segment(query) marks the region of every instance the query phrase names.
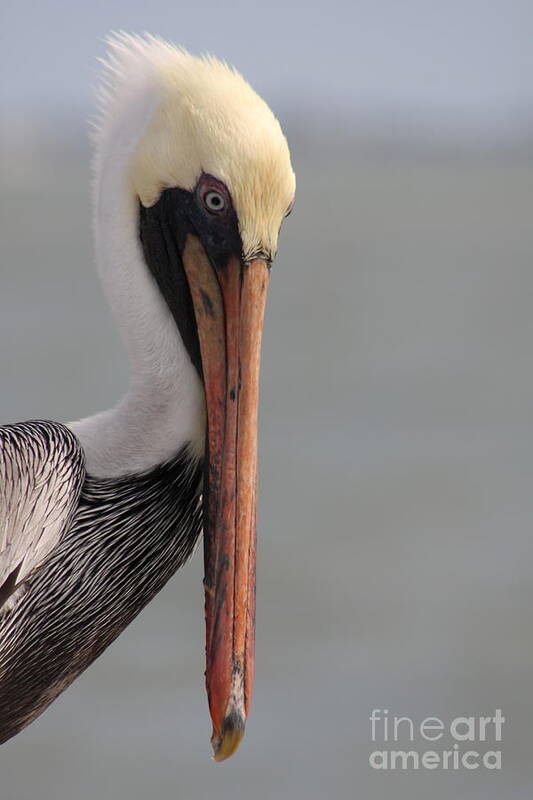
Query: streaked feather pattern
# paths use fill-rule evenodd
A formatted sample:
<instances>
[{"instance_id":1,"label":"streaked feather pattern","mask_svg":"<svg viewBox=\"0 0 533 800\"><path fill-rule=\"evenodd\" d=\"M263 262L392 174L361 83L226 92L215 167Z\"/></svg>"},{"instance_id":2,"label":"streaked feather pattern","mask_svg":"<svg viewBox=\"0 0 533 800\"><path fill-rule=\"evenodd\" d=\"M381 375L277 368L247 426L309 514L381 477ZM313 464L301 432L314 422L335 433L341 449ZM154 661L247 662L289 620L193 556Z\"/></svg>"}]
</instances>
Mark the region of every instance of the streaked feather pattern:
<instances>
[{"instance_id":1,"label":"streaked feather pattern","mask_svg":"<svg viewBox=\"0 0 533 800\"><path fill-rule=\"evenodd\" d=\"M66 488L58 493L65 507L71 507L74 497L76 508L67 528L40 564L25 575L25 591L0 617L0 743L7 740L35 718L108 646L191 555L201 530L201 494L202 464L184 447L171 461L143 474L112 478L86 477L80 494L78 485L73 480L70 497ZM57 470L58 455L55 451L66 446L57 425L55 438L50 438L49 457ZM23 512L17 519L32 519L31 530L40 531L35 508L33 515ZM19 442L10 444L11 450L23 450L29 440L23 429ZM45 452L38 449L27 456L30 461ZM31 450L34 446L36 430L31 429ZM17 426L11 426L10 438L15 437ZM10 535L11 548L16 548L15 537ZM50 423L28 423L32 426L46 426ZM49 504L38 505L48 513ZM36 479L37 493L41 491L40 482ZM50 436L47 426L41 431Z\"/></svg>"},{"instance_id":2,"label":"streaked feather pattern","mask_svg":"<svg viewBox=\"0 0 533 800\"><path fill-rule=\"evenodd\" d=\"M85 473L83 452L76 438L65 426L58 423L39 421L31 421L0 427L0 607L9 600L12 593L46 558L70 524L78 503Z\"/></svg>"}]
</instances>

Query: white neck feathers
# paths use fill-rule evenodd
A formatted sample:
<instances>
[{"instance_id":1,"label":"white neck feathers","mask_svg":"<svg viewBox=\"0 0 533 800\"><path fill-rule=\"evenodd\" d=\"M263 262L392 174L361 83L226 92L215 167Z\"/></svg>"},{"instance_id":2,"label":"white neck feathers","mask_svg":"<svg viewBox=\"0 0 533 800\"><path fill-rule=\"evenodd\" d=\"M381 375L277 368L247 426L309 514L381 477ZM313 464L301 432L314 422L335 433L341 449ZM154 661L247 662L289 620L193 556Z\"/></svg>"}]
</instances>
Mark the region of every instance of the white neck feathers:
<instances>
[{"instance_id":1,"label":"white neck feathers","mask_svg":"<svg viewBox=\"0 0 533 800\"><path fill-rule=\"evenodd\" d=\"M183 445L190 443L196 456L202 452L205 423L203 387L184 346L175 322L144 260L138 233L138 202L129 175L128 166L159 101L157 77L146 61L139 63L131 46L108 60L101 101L102 120L96 135L94 198L95 251L99 273L130 361L131 373L130 390L117 407L70 425L85 450L88 473L102 477L113 477L129 473L144 471L173 457Z\"/></svg>"}]
</instances>

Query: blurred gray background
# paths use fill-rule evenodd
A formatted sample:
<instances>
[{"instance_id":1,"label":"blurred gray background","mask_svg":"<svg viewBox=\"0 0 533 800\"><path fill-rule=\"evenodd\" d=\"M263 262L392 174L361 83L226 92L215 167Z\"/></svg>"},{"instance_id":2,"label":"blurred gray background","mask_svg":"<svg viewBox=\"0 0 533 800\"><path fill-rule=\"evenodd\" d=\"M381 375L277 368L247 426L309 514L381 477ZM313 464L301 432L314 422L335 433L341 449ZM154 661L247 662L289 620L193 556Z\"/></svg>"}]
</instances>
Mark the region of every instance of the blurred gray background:
<instances>
[{"instance_id":1,"label":"blurred gray background","mask_svg":"<svg viewBox=\"0 0 533 800\"><path fill-rule=\"evenodd\" d=\"M4 0L0 14L1 156L0 423L35 417L71 420L111 406L127 387L126 364L92 266L86 120L93 112L92 87L109 29L157 32L196 51L211 51L235 64L274 107L289 135L298 182L296 209L285 225L272 283L265 336L261 418L261 482L256 693L247 736L237 757L219 766L209 761L209 720L203 685L202 563L198 553L115 644L40 719L0 750L0 800L110 800L248 798L255 800L465 798L524 800L533 794L532 728L533 718L533 442L532 427L533 258L533 5L527 0L310 2L187 4L167 0L76 3ZM373 707L415 719L504 713L503 770L376 772L367 763L372 745L368 718ZM443 750L451 741L433 744L417 740L414 748Z\"/></svg>"}]
</instances>

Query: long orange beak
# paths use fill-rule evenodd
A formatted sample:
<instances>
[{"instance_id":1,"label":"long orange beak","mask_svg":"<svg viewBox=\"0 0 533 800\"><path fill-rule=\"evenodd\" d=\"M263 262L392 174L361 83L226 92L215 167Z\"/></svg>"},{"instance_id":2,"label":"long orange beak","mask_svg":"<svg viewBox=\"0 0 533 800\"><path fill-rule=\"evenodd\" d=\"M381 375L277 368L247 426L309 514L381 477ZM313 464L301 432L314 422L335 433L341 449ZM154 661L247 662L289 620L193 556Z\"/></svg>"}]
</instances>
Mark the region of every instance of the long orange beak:
<instances>
[{"instance_id":1,"label":"long orange beak","mask_svg":"<svg viewBox=\"0 0 533 800\"><path fill-rule=\"evenodd\" d=\"M243 264L238 256L230 256L225 266L214 270L199 239L189 233L183 252L183 263L192 296L199 337L207 410L206 467L204 489L204 528L206 651L206 684L213 727L212 742L215 761L223 760L234 754L242 739L251 701L254 673L257 450L257 424L260 351L264 312L269 276L268 263L262 258Z\"/></svg>"}]
</instances>

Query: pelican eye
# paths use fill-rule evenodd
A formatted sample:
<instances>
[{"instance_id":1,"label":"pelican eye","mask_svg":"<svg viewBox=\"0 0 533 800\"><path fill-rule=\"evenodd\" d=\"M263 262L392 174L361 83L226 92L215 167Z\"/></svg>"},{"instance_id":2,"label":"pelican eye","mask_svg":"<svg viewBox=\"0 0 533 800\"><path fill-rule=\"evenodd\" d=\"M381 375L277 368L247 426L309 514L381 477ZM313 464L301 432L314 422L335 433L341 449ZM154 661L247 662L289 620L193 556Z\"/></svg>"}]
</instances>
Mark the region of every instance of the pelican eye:
<instances>
[{"instance_id":1,"label":"pelican eye","mask_svg":"<svg viewBox=\"0 0 533 800\"><path fill-rule=\"evenodd\" d=\"M210 190L205 193L203 199L204 203L207 209L211 212L216 213L221 212L225 210L226 202L225 198L221 192L214 190Z\"/></svg>"}]
</instances>

